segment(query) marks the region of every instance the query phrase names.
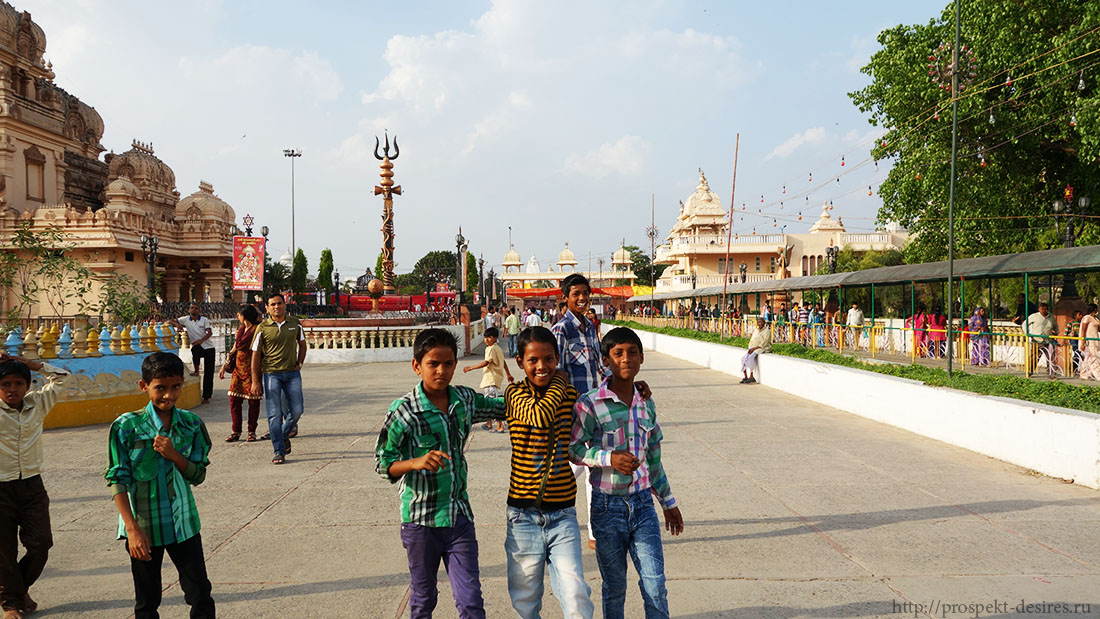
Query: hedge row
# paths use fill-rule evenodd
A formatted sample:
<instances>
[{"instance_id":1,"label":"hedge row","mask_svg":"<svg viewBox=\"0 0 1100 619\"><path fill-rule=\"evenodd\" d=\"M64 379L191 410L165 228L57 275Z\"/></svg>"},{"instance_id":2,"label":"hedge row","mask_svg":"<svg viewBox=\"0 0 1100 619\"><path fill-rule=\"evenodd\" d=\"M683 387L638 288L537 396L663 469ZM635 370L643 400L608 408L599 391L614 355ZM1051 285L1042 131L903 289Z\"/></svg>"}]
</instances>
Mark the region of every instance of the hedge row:
<instances>
[{"instance_id":1,"label":"hedge row","mask_svg":"<svg viewBox=\"0 0 1100 619\"><path fill-rule=\"evenodd\" d=\"M1100 413L1100 388L1044 379L1032 380L1022 376L1003 374L974 374L956 370L950 378L945 370L913 364L909 365L868 363L857 358L822 349L814 349L791 343L777 343L772 346L772 353L916 380L929 385L947 387L980 394L1013 398L1028 401L1095 413ZM666 327L653 327L632 321L605 321L634 329L738 347L747 348L748 337L729 337L687 329Z\"/></svg>"}]
</instances>

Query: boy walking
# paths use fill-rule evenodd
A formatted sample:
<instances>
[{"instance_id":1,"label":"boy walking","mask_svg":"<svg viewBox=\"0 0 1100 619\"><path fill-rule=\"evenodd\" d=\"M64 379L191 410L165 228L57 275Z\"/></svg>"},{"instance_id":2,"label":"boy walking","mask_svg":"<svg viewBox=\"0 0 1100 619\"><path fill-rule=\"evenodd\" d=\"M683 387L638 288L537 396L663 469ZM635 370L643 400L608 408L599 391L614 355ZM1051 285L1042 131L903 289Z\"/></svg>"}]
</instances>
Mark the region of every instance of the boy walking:
<instances>
[{"instance_id":1,"label":"boy walking","mask_svg":"<svg viewBox=\"0 0 1100 619\"><path fill-rule=\"evenodd\" d=\"M464 367L464 373L483 368L483 377L479 387L485 396L491 398L499 398L506 374L509 384L514 380L507 367L503 352L497 344L499 332L496 327L490 327L484 332L485 352L484 361L476 365ZM496 432L504 432L503 421L498 421ZM487 430L492 431L492 422L488 422L482 427Z\"/></svg>"},{"instance_id":2,"label":"boy walking","mask_svg":"<svg viewBox=\"0 0 1100 619\"><path fill-rule=\"evenodd\" d=\"M44 418L57 400L58 388L67 371L36 361L27 360L0 352L0 590L4 619L21 619L24 613L34 613L38 604L29 596L29 590L44 569L52 543L48 496L41 477L44 470L41 438ZM28 391L31 385L31 369L40 373L48 380L43 387L35 391ZM22 560L18 560L18 541L24 545L26 552Z\"/></svg>"},{"instance_id":3,"label":"boy walking","mask_svg":"<svg viewBox=\"0 0 1100 619\"><path fill-rule=\"evenodd\" d=\"M457 342L449 330L430 328L422 331L414 340L412 368L422 379L412 391L391 404L376 443L376 471L389 482L399 484L401 503L401 541L407 553L410 575L410 615L412 619L423 619L431 616L437 602L436 575L441 558L447 571L460 618L482 618L486 617L479 578L478 548L467 490L467 464L463 451L474 422L504 418L504 399L487 398L468 387L450 385L457 363Z\"/></svg>"},{"instance_id":4,"label":"boy walking","mask_svg":"<svg viewBox=\"0 0 1100 619\"><path fill-rule=\"evenodd\" d=\"M603 581L602 598L603 616L608 619L623 618L626 587L626 557L628 552L638 573L646 619L669 617L660 527L651 496L656 496L664 511L666 528L673 536L683 532L683 521L662 465L660 446L662 437L653 402L637 390L634 381L644 359L641 341L632 330L620 327L607 332L602 341L602 357L611 368L611 376L596 389L581 396L576 403L570 455L572 461L590 467L592 527L596 537L596 557Z\"/></svg>"},{"instance_id":5,"label":"boy walking","mask_svg":"<svg viewBox=\"0 0 1100 619\"><path fill-rule=\"evenodd\" d=\"M509 387L505 395L512 450L508 497L506 542L508 589L515 612L523 619L538 619L542 604L544 570L549 564L551 584L566 618L591 618L594 612L590 586L584 581L582 559L582 540L575 509L577 486L567 457L577 391L558 369L556 341L552 333L543 327L527 328L519 335L517 360L526 373L526 379Z\"/></svg>"},{"instance_id":6,"label":"boy walking","mask_svg":"<svg viewBox=\"0 0 1100 619\"><path fill-rule=\"evenodd\" d=\"M175 354L157 351L143 361L139 386L149 397L149 404L142 410L126 413L117 418L110 428L106 479L114 495L114 502L119 514L118 539L125 539L135 588L135 619L153 619L157 617L162 594L161 565L166 551L178 571L180 584L192 619L215 617L215 608L205 564L200 533L200 519L190 486L204 482L211 443L206 427L197 415L175 407L183 386L184 364Z\"/></svg>"}]
</instances>

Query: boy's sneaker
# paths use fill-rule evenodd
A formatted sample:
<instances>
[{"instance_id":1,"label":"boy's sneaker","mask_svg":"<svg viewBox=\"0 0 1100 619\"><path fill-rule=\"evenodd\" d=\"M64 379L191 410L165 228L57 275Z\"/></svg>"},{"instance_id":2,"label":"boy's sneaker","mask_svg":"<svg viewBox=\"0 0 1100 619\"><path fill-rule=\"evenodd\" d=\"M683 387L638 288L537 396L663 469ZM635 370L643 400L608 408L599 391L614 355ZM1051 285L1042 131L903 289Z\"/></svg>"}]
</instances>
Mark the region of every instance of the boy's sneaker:
<instances>
[{"instance_id":1,"label":"boy's sneaker","mask_svg":"<svg viewBox=\"0 0 1100 619\"><path fill-rule=\"evenodd\" d=\"M24 613L28 614L35 613L38 608L37 602L32 599L29 592L25 594L24 601Z\"/></svg>"},{"instance_id":2,"label":"boy's sneaker","mask_svg":"<svg viewBox=\"0 0 1100 619\"><path fill-rule=\"evenodd\" d=\"M749 379L746 377L744 378L742 378L740 382L741 384L745 384L749 383Z\"/></svg>"},{"instance_id":3,"label":"boy's sneaker","mask_svg":"<svg viewBox=\"0 0 1100 619\"><path fill-rule=\"evenodd\" d=\"M754 377L749 377L746 382L749 384L754 384L757 382Z\"/></svg>"}]
</instances>

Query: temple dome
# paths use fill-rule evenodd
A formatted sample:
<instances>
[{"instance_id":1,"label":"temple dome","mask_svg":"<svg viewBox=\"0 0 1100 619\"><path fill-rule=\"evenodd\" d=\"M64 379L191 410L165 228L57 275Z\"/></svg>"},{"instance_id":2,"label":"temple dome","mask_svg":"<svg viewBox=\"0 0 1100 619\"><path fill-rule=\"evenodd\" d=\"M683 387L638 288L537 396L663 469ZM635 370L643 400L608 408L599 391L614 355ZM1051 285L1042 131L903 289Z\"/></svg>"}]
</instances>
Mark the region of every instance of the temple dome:
<instances>
[{"instance_id":1,"label":"temple dome","mask_svg":"<svg viewBox=\"0 0 1100 619\"><path fill-rule=\"evenodd\" d=\"M612 254L612 265L615 266L622 266L620 265L628 266L632 264L632 260L629 252L625 248L624 244Z\"/></svg>"},{"instance_id":2,"label":"temple dome","mask_svg":"<svg viewBox=\"0 0 1100 619\"><path fill-rule=\"evenodd\" d=\"M138 187L151 189L166 194L172 194L175 190L175 178L174 173L170 167L155 156L151 145L143 144L135 140L130 150L123 153L106 157L109 167L109 180L124 176L130 179Z\"/></svg>"},{"instance_id":3,"label":"temple dome","mask_svg":"<svg viewBox=\"0 0 1100 619\"><path fill-rule=\"evenodd\" d=\"M128 197L136 199L141 199L141 192L139 188L131 182L129 178L124 175L110 182L106 187L104 192L109 202L114 197Z\"/></svg>"},{"instance_id":4,"label":"temple dome","mask_svg":"<svg viewBox=\"0 0 1100 619\"><path fill-rule=\"evenodd\" d=\"M698 216L723 216L725 213L722 207L720 199L717 194L711 190L702 170L700 169L700 180L695 192L688 198L684 205L683 213L685 217Z\"/></svg>"},{"instance_id":5,"label":"temple dome","mask_svg":"<svg viewBox=\"0 0 1100 619\"><path fill-rule=\"evenodd\" d=\"M840 220L832 220L829 213L830 207L829 202L824 202L820 217L810 229L811 234L819 233L838 232L846 232L845 228Z\"/></svg>"},{"instance_id":6,"label":"temple dome","mask_svg":"<svg viewBox=\"0 0 1100 619\"><path fill-rule=\"evenodd\" d=\"M205 219L214 219L227 223L232 223L236 221L235 213L228 203L214 195L212 185L204 181L200 181L199 190L180 200L176 206L176 213L177 217L188 219L198 215Z\"/></svg>"},{"instance_id":7,"label":"temple dome","mask_svg":"<svg viewBox=\"0 0 1100 619\"><path fill-rule=\"evenodd\" d=\"M532 274L541 272L541 266L534 254L533 253L526 266L526 273Z\"/></svg>"},{"instance_id":8,"label":"temple dome","mask_svg":"<svg viewBox=\"0 0 1100 619\"><path fill-rule=\"evenodd\" d=\"M522 266L522 261L518 252L514 249L514 245L510 245L509 251L505 255L501 265L506 267L511 266Z\"/></svg>"},{"instance_id":9,"label":"temple dome","mask_svg":"<svg viewBox=\"0 0 1100 619\"><path fill-rule=\"evenodd\" d=\"M0 46L13 51L18 55L30 61L36 65L40 65L46 49L46 36L42 28L32 20L29 12L18 10L6 2L0 2Z\"/></svg>"},{"instance_id":10,"label":"temple dome","mask_svg":"<svg viewBox=\"0 0 1100 619\"><path fill-rule=\"evenodd\" d=\"M557 263L559 266L564 265L576 265L577 263L574 252L570 250L567 242L564 248L559 254Z\"/></svg>"}]
</instances>

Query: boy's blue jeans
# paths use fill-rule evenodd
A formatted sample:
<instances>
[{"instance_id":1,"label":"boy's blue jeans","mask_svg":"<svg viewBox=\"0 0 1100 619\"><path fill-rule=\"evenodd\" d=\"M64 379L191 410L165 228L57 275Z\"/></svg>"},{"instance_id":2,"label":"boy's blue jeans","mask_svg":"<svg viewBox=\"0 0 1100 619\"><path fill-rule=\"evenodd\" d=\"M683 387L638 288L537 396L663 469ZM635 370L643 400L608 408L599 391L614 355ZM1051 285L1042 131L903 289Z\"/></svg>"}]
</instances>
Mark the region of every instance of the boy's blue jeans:
<instances>
[{"instance_id":1,"label":"boy's blue jeans","mask_svg":"<svg viewBox=\"0 0 1100 619\"><path fill-rule=\"evenodd\" d=\"M669 614L661 537L661 526L649 490L625 496L614 496L595 490L591 500L591 524L596 540L596 556L602 579L602 606L604 619L623 619L627 585L626 576L626 557L628 553L640 578L639 583L647 619L668 618Z\"/></svg>"},{"instance_id":2,"label":"boy's blue jeans","mask_svg":"<svg viewBox=\"0 0 1100 619\"><path fill-rule=\"evenodd\" d=\"M584 579L582 561L581 536L574 507L544 512L534 508L519 508L508 506L507 511L506 548L508 587L512 604L518 616L524 619L539 617L542 604L545 567L549 563L551 586L562 607L563 615L568 618L580 617L590 619L594 613L594 605L591 599L591 589Z\"/></svg>"},{"instance_id":3,"label":"boy's blue jeans","mask_svg":"<svg viewBox=\"0 0 1100 619\"><path fill-rule=\"evenodd\" d=\"M288 371L263 374L263 384L270 438L272 442L274 454L285 454L285 433L295 427L303 411L303 395L300 371Z\"/></svg>"}]
</instances>

